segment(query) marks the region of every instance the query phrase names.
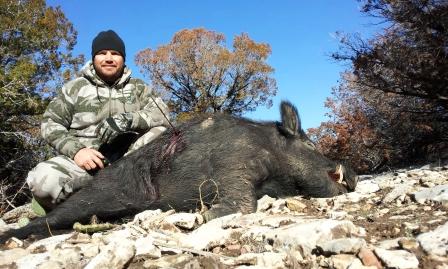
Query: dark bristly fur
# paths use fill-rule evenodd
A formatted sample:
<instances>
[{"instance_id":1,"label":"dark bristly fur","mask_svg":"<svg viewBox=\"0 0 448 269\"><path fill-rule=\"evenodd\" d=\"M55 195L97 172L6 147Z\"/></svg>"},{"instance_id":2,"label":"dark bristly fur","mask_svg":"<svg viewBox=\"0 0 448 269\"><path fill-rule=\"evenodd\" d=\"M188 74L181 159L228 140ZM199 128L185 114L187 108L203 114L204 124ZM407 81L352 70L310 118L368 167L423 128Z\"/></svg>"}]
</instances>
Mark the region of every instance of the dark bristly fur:
<instances>
[{"instance_id":1,"label":"dark bristly fur","mask_svg":"<svg viewBox=\"0 0 448 269\"><path fill-rule=\"evenodd\" d=\"M336 182L328 175L337 165L317 152L302 130L299 117L296 108L288 102L282 102L281 107L281 123L269 122L262 123L227 115L215 115L196 119L179 127L176 133L166 132L159 139L119 160L112 165L98 172L93 180L44 217L33 220L25 227L15 230L9 230L0 236L0 243L11 237L25 238L31 234L48 236L47 222L51 230L68 229L76 222L87 222L91 216L95 215L102 220L117 219L135 214L146 209L158 209L167 210L173 208L178 211L189 211L197 209L202 202L210 208L203 214L207 220L235 212L249 213L255 211L257 199L266 194L273 197L304 195L318 197L329 197L353 190L356 185L356 177L349 168L345 167L346 186Z\"/></svg>"}]
</instances>

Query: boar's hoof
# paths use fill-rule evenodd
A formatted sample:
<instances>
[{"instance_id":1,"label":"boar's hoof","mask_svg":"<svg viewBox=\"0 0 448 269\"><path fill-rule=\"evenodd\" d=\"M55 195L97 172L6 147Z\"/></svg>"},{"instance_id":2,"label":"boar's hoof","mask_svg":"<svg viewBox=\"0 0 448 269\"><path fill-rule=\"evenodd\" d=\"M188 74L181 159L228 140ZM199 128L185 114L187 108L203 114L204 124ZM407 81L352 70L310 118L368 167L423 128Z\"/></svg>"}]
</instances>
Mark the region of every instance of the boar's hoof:
<instances>
[{"instance_id":1,"label":"boar's hoof","mask_svg":"<svg viewBox=\"0 0 448 269\"><path fill-rule=\"evenodd\" d=\"M209 211L206 211L201 214L203 217L205 222L209 222L211 220L215 218L217 218L217 216L208 210Z\"/></svg>"},{"instance_id":2,"label":"boar's hoof","mask_svg":"<svg viewBox=\"0 0 448 269\"><path fill-rule=\"evenodd\" d=\"M203 216L205 221L207 222L216 218L218 218L227 215L232 214L237 212L238 211L229 207L224 206L221 204L214 204L212 208L202 213L202 217Z\"/></svg>"}]
</instances>

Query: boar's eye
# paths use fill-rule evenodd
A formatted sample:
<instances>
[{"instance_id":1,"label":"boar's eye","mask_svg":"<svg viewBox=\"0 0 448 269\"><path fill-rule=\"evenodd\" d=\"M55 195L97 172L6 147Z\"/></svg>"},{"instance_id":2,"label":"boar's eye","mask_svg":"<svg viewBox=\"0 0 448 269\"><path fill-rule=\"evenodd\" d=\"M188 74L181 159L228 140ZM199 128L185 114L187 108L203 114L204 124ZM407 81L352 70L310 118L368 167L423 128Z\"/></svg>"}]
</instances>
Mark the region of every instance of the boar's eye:
<instances>
[{"instance_id":1,"label":"boar's eye","mask_svg":"<svg viewBox=\"0 0 448 269\"><path fill-rule=\"evenodd\" d=\"M306 146L314 150L316 150L316 147L314 143L310 140L305 140L304 143Z\"/></svg>"}]
</instances>

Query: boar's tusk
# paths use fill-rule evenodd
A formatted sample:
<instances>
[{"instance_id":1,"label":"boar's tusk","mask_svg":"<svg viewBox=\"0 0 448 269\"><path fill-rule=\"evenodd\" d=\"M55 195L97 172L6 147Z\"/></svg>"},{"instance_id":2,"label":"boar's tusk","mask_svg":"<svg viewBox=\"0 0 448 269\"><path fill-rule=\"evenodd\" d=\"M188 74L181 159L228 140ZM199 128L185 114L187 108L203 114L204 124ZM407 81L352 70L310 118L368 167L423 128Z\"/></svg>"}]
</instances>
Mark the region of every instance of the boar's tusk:
<instances>
[{"instance_id":1,"label":"boar's tusk","mask_svg":"<svg viewBox=\"0 0 448 269\"><path fill-rule=\"evenodd\" d=\"M344 167L340 164L336 166L336 169L330 171L328 174L333 181L340 184L345 185L346 185L345 179L344 176Z\"/></svg>"},{"instance_id":2,"label":"boar's tusk","mask_svg":"<svg viewBox=\"0 0 448 269\"><path fill-rule=\"evenodd\" d=\"M344 180L344 176L343 169L342 165L339 164L336 169L336 174L340 176L339 177L337 181L337 182L342 184L343 180Z\"/></svg>"}]
</instances>

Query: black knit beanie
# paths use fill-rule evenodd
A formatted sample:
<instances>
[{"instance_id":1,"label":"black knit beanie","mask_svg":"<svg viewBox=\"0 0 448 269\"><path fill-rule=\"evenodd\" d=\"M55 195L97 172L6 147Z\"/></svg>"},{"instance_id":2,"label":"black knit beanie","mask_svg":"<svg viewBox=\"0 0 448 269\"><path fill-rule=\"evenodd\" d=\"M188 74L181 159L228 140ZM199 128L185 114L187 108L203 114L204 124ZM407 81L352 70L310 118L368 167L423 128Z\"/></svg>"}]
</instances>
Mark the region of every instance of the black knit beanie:
<instances>
[{"instance_id":1,"label":"black knit beanie","mask_svg":"<svg viewBox=\"0 0 448 269\"><path fill-rule=\"evenodd\" d=\"M123 56L123 57L125 61L126 56L125 51L125 45L122 39L112 30L107 30L109 31L103 31L101 32L93 39L92 44L92 60L96 54L100 51L109 49L110 50L114 50L118 52Z\"/></svg>"}]
</instances>

